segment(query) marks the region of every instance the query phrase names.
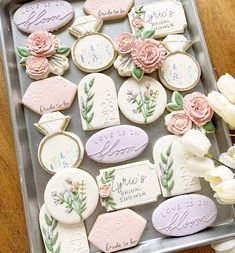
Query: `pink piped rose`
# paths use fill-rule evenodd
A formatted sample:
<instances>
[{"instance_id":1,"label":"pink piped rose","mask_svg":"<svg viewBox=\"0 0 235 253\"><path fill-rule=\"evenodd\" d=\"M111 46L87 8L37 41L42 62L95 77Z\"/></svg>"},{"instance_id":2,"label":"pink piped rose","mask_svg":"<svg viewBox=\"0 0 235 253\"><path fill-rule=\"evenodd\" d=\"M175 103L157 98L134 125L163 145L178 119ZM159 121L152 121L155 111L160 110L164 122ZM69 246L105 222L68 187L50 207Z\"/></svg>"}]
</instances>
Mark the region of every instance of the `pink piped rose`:
<instances>
[{"instance_id":1,"label":"pink piped rose","mask_svg":"<svg viewBox=\"0 0 235 253\"><path fill-rule=\"evenodd\" d=\"M192 122L184 111L178 111L176 112L172 112L165 117L165 122L168 131L176 135L181 135L185 133L192 128Z\"/></svg>"},{"instance_id":2,"label":"pink piped rose","mask_svg":"<svg viewBox=\"0 0 235 253\"><path fill-rule=\"evenodd\" d=\"M149 39L139 38L133 51L132 50L132 55L133 63L141 69L146 73L151 73L153 72L157 69L163 64L165 57L166 51L162 45L158 41L151 39Z\"/></svg>"},{"instance_id":3,"label":"pink piped rose","mask_svg":"<svg viewBox=\"0 0 235 253\"><path fill-rule=\"evenodd\" d=\"M55 35L46 31L38 31L30 34L27 40L26 44L29 51L31 55L37 56L40 57L49 57L53 55L56 51L59 46L59 41L56 37Z\"/></svg>"},{"instance_id":4,"label":"pink piped rose","mask_svg":"<svg viewBox=\"0 0 235 253\"><path fill-rule=\"evenodd\" d=\"M138 28L138 29L143 27L143 19L139 16L137 16L133 18L132 22L132 26L136 29Z\"/></svg>"},{"instance_id":5,"label":"pink piped rose","mask_svg":"<svg viewBox=\"0 0 235 253\"><path fill-rule=\"evenodd\" d=\"M123 32L115 41L115 48L121 55L125 55L128 54L132 52L135 46L136 42L136 37L132 34L127 32Z\"/></svg>"},{"instance_id":6,"label":"pink piped rose","mask_svg":"<svg viewBox=\"0 0 235 253\"><path fill-rule=\"evenodd\" d=\"M104 184L100 186L99 189L99 193L102 198L106 198L110 196L111 192L111 186L113 185L109 184Z\"/></svg>"},{"instance_id":7,"label":"pink piped rose","mask_svg":"<svg viewBox=\"0 0 235 253\"><path fill-rule=\"evenodd\" d=\"M33 79L38 80L47 78L50 72L50 66L48 61L47 58L42 57L28 56L26 62L26 73Z\"/></svg>"},{"instance_id":8,"label":"pink piped rose","mask_svg":"<svg viewBox=\"0 0 235 253\"><path fill-rule=\"evenodd\" d=\"M212 108L210 107L206 96L205 95L198 92L194 92L190 94L185 96L183 102L183 108L185 112L188 116L195 124L196 125L200 127L204 125L212 119L214 112Z\"/></svg>"}]
</instances>

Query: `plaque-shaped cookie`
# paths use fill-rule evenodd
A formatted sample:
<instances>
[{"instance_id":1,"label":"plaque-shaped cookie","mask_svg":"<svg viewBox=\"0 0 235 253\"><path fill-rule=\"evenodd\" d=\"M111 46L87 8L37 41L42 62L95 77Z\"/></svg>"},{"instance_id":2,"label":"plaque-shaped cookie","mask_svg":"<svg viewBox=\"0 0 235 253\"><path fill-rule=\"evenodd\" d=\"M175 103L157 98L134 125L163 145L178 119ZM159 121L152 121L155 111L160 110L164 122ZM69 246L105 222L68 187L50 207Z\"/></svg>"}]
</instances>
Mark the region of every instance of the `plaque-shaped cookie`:
<instances>
[{"instance_id":1,"label":"plaque-shaped cookie","mask_svg":"<svg viewBox=\"0 0 235 253\"><path fill-rule=\"evenodd\" d=\"M168 135L161 138L157 141L154 147L153 152L153 156L159 179L163 197L169 197L177 195L199 191L201 188L199 179L193 177L188 169L187 160L189 156L181 142L180 137L172 135Z\"/></svg>"},{"instance_id":2,"label":"plaque-shaped cookie","mask_svg":"<svg viewBox=\"0 0 235 253\"><path fill-rule=\"evenodd\" d=\"M117 99L117 95L115 85L112 79L106 75L98 73L94 73L96 74L91 74L84 77L79 84L78 89L78 94L79 104L83 130L94 130L104 128L111 126L119 125L120 123L118 106Z\"/></svg>"}]
</instances>

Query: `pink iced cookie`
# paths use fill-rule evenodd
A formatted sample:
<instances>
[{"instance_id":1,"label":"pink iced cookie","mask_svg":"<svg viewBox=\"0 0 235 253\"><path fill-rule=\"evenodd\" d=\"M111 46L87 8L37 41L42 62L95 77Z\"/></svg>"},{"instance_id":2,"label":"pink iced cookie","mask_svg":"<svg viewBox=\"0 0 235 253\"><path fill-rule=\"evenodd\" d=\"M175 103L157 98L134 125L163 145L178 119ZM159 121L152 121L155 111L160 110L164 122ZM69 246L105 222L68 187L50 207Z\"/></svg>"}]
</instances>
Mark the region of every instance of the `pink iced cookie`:
<instances>
[{"instance_id":1,"label":"pink iced cookie","mask_svg":"<svg viewBox=\"0 0 235 253\"><path fill-rule=\"evenodd\" d=\"M115 20L125 18L133 4L134 4L134 0L86 0L85 5L84 3L83 9L86 14L92 15L97 18L106 21Z\"/></svg>"},{"instance_id":2,"label":"pink iced cookie","mask_svg":"<svg viewBox=\"0 0 235 253\"><path fill-rule=\"evenodd\" d=\"M70 108L75 97L77 90L77 86L71 82L64 78L59 76L48 78L43 80L32 82L28 88L22 99L22 103L31 110L41 115L47 113L66 109Z\"/></svg>"},{"instance_id":3,"label":"pink iced cookie","mask_svg":"<svg viewBox=\"0 0 235 253\"><path fill-rule=\"evenodd\" d=\"M88 237L89 241L93 243L98 248L106 253L109 253L136 246L145 228L147 221L143 218L133 211L129 209L126 209L118 211L99 215Z\"/></svg>"},{"instance_id":4,"label":"pink iced cookie","mask_svg":"<svg viewBox=\"0 0 235 253\"><path fill-rule=\"evenodd\" d=\"M66 1L58 0L51 0L49 1L42 0L38 1L35 1L25 4L18 9L15 13L13 19L18 29L22 31L27 33L31 33L37 31L52 31L57 30L65 25L72 19L74 15L74 11L72 5Z\"/></svg>"}]
</instances>

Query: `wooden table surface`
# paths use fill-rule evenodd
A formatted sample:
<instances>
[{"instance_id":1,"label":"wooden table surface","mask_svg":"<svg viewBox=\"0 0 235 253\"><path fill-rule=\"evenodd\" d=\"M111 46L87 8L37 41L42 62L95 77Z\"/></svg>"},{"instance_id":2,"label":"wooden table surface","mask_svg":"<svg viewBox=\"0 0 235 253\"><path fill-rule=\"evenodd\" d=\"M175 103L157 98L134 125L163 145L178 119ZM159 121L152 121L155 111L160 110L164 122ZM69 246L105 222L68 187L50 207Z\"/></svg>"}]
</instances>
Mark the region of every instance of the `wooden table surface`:
<instances>
[{"instance_id":1,"label":"wooden table surface","mask_svg":"<svg viewBox=\"0 0 235 253\"><path fill-rule=\"evenodd\" d=\"M8 108L8 103L3 74L3 68L1 63L0 65L0 177L1 181L0 200L0 253L28 253L29 249L21 193L13 139L12 135L11 124ZM215 68L215 72L219 76L227 72L235 76L235 21L235 0L196 0L198 7L207 43L212 61ZM213 252L209 246L185 251L183 253L206 253Z\"/></svg>"}]
</instances>

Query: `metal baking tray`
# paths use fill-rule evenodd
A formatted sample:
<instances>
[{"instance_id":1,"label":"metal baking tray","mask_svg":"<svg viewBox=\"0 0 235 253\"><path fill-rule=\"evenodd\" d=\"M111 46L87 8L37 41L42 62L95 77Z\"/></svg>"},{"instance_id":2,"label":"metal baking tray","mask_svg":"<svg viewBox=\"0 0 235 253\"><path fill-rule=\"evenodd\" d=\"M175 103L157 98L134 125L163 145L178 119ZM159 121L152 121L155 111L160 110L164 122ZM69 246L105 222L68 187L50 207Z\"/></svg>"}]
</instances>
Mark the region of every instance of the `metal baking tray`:
<instances>
[{"instance_id":1,"label":"metal baking tray","mask_svg":"<svg viewBox=\"0 0 235 253\"><path fill-rule=\"evenodd\" d=\"M13 13L22 3L28 1L6 0L0 1L0 33L2 48L2 55L5 72L5 78L7 87L17 155L20 178L28 231L31 252L36 253L45 252L43 243L41 238L38 220L39 209L43 203L43 197L44 189L51 176L40 167L37 156L37 152L38 146L43 136L33 127L33 123L38 122L40 117L21 105L21 99L31 81L29 77L25 74L25 70L18 64L19 60L15 53L16 46L21 45L25 45L27 35L20 32L15 26L12 20ZM151 225L151 215L153 210L164 198L160 198L159 202L132 208L132 209L147 219L148 223L144 233L138 246L124 251L129 253L136 252L140 253L161 252L172 252L203 245L220 240L235 236L235 224L234 220L235 214L233 205L225 206L218 205L219 214L216 225L204 231L190 236L178 238L165 237L156 232ZM182 0L187 19L188 25L185 35L194 42L193 46L189 53L195 56L202 68L202 75L199 83L191 92L195 90L206 93L216 89L216 83L211 62L209 56L199 18L196 5L194 0ZM152 153L152 149L155 141L162 136L169 134L164 127L164 116L155 123L142 127L149 135L151 141L144 153L140 156L130 162L145 160L147 159L153 162ZM227 126L219 118L215 118L215 123L217 130L215 134L211 134L210 138L213 145L213 152L217 157L219 153L225 151L231 144ZM87 133L82 130L77 99L76 98L71 108L62 113L66 115L70 115L72 119L67 131L75 133L81 138L84 144L92 133ZM124 31L130 31L129 22L127 18L125 20L114 22L106 22L103 27L103 32L114 38ZM70 57L70 69L64 76L64 77L77 84L85 74L78 70ZM81 168L86 170L94 176L96 176L101 168L106 167L91 161L86 156ZM76 39L69 34L66 28L56 33L64 45L72 46ZM117 91L125 79L119 77L116 70L112 67L103 73L112 77L116 83ZM96 210L86 222L86 227L88 234L98 214L106 212L99 204ZM82 7L83 1L76 0L71 2L75 10L76 17L83 15ZM210 189L209 184L201 180L203 190L201 193L213 198L213 193ZM137 5L153 2L155 0L136 0ZM126 119L121 114L121 124L133 124ZM99 251L92 245L90 245L92 253ZM171 92L168 90L168 101L171 97Z\"/></svg>"}]
</instances>

